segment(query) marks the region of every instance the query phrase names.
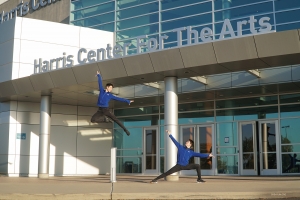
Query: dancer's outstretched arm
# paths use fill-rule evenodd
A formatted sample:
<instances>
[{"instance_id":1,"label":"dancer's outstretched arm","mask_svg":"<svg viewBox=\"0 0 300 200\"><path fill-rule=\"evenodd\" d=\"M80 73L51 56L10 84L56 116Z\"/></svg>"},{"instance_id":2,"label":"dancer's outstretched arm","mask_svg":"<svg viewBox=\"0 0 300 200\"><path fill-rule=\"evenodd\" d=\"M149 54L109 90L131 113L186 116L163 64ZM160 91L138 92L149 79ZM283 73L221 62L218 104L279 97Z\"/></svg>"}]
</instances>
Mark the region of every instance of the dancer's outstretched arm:
<instances>
[{"instance_id":1,"label":"dancer's outstretched arm","mask_svg":"<svg viewBox=\"0 0 300 200\"><path fill-rule=\"evenodd\" d=\"M178 144L178 141L174 138L169 130L166 130L166 131L173 142L176 146L178 148L181 146L179 142Z\"/></svg>"},{"instance_id":2,"label":"dancer's outstretched arm","mask_svg":"<svg viewBox=\"0 0 300 200\"><path fill-rule=\"evenodd\" d=\"M104 90L102 82L102 78L99 71L97 71L98 83L99 87L99 91L103 91Z\"/></svg>"}]
</instances>

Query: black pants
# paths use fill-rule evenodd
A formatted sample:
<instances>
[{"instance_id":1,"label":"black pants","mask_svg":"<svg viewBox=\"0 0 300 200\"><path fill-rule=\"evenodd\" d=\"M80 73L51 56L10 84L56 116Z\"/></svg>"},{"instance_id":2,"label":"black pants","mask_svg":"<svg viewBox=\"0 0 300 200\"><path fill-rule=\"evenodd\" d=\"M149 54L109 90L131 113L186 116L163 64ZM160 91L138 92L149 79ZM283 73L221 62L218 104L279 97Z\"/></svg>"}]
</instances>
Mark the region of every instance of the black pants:
<instances>
[{"instance_id":1,"label":"black pants","mask_svg":"<svg viewBox=\"0 0 300 200\"><path fill-rule=\"evenodd\" d=\"M91 121L93 123L100 123L107 122L105 118L105 116L109 118L111 120L117 123L124 131L128 131L121 122L117 119L115 115L110 112L108 108L105 108L99 107L98 111L92 116Z\"/></svg>"},{"instance_id":2,"label":"black pants","mask_svg":"<svg viewBox=\"0 0 300 200\"><path fill-rule=\"evenodd\" d=\"M157 180L165 177L173 173L183 170L187 170L196 169L198 177L198 179L201 179L201 169L199 164L189 164L185 166L183 166L176 164L176 165L166 172L160 175L154 179L152 180Z\"/></svg>"}]
</instances>

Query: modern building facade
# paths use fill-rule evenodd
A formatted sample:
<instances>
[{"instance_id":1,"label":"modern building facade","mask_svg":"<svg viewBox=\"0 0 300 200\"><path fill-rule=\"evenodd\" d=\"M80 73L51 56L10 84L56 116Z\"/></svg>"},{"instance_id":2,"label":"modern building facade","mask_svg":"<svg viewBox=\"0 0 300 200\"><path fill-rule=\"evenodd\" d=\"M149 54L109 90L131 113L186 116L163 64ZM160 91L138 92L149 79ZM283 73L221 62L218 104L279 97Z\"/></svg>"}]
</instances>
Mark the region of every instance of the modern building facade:
<instances>
[{"instance_id":1,"label":"modern building facade","mask_svg":"<svg viewBox=\"0 0 300 200\"><path fill-rule=\"evenodd\" d=\"M67 1L60 0L44 6L46 1L30 1L30 6L40 4L40 8L33 12L40 12L60 3L62 7L68 7L69 25L55 24L51 22L65 23L65 20L51 18L53 12L48 12L45 18L24 16L1 21L0 32L9 36L7 27L16 27L10 31L21 37L1 37L0 49L13 48L5 62L0 62L1 137L2 147L0 172L12 175L38 175L42 167L41 150L48 145L41 145L42 133L47 123L43 123L44 108L51 107L51 124L48 130L50 150L43 158L50 157L48 175L80 175L109 173L110 147L117 147L117 174L157 175L176 164L176 149L165 133L164 129L170 129L179 142L183 143L190 138L195 141L195 151L215 154L216 158L190 160L201 165L203 175L294 175L300 173L300 136L298 132L300 119L300 39L299 26L300 1L294 0L129 0L89 0ZM99 69L105 82L112 82L116 87L113 92L118 96L135 100L130 106L117 102L111 102L111 109L132 133L128 138L116 124L93 124L89 122L90 116L96 111L97 85L95 73ZM184 171L171 176L168 180L177 180L179 175L196 175L195 171ZM7 9L8 1L0 5L0 11L5 7L4 14L17 7L18 3ZM36 27L44 27L31 32L26 23ZM40 38L43 30L49 34ZM61 66L57 65L57 60L62 61Z\"/></svg>"}]
</instances>

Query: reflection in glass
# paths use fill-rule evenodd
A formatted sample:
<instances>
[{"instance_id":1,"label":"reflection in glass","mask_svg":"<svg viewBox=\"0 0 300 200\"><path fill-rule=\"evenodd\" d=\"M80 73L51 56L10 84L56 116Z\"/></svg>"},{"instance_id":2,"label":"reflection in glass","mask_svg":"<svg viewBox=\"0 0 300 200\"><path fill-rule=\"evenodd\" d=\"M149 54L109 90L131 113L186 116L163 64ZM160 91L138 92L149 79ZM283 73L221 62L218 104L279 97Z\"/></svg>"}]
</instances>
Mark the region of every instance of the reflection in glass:
<instances>
[{"instance_id":1,"label":"reflection in glass","mask_svg":"<svg viewBox=\"0 0 300 200\"><path fill-rule=\"evenodd\" d=\"M282 173L300 173L300 154L295 153L292 153L288 154L282 154Z\"/></svg>"},{"instance_id":2,"label":"reflection in glass","mask_svg":"<svg viewBox=\"0 0 300 200\"><path fill-rule=\"evenodd\" d=\"M140 126L138 127L145 126L158 125L159 116L157 115L145 115L143 116L128 117L120 118L118 119L123 123L125 127L131 127L136 126L134 127ZM114 128L119 128L119 127L115 122L114 124Z\"/></svg>"},{"instance_id":3,"label":"reflection in glass","mask_svg":"<svg viewBox=\"0 0 300 200\"><path fill-rule=\"evenodd\" d=\"M262 123L261 126L261 138L260 138L262 142L262 153L263 165L263 169L277 169L276 149L276 130L275 123ZM270 152L275 152L273 153L268 153Z\"/></svg>"},{"instance_id":4,"label":"reflection in glass","mask_svg":"<svg viewBox=\"0 0 300 200\"><path fill-rule=\"evenodd\" d=\"M263 159L263 169L277 169L277 164L276 153L268 153L264 152L262 153Z\"/></svg>"},{"instance_id":5,"label":"reflection in glass","mask_svg":"<svg viewBox=\"0 0 300 200\"><path fill-rule=\"evenodd\" d=\"M289 94L285 95L280 95L280 102L281 104L286 103L296 103L300 102L300 94ZM300 4L300 1L299 2Z\"/></svg>"},{"instance_id":6,"label":"reflection in glass","mask_svg":"<svg viewBox=\"0 0 300 200\"><path fill-rule=\"evenodd\" d=\"M272 12L273 10L273 4L272 2L268 2L266 3L258 4L241 7L235 8L229 10L225 10L217 12L215 12L215 18L216 22L219 21L221 21L225 19L234 19L243 17L248 16L266 13Z\"/></svg>"},{"instance_id":7,"label":"reflection in glass","mask_svg":"<svg viewBox=\"0 0 300 200\"><path fill-rule=\"evenodd\" d=\"M200 151L202 153L211 153L212 151L212 126L207 126L203 127L199 127L199 139L200 141L198 142ZM212 158L208 158L210 159L200 159L201 170L202 169L212 169Z\"/></svg>"},{"instance_id":8,"label":"reflection in glass","mask_svg":"<svg viewBox=\"0 0 300 200\"><path fill-rule=\"evenodd\" d=\"M220 174L238 174L238 156L217 156L217 173Z\"/></svg>"},{"instance_id":9,"label":"reflection in glass","mask_svg":"<svg viewBox=\"0 0 300 200\"><path fill-rule=\"evenodd\" d=\"M215 10L222 9L227 9L233 7L244 5L246 5L252 3L258 3L266 0L250 0L252 1L246 0L214 0L214 2Z\"/></svg>"},{"instance_id":10,"label":"reflection in glass","mask_svg":"<svg viewBox=\"0 0 300 200\"><path fill-rule=\"evenodd\" d=\"M119 109L115 109L114 112L115 116L122 116L139 115L150 114L154 114L159 112L159 107L157 106L152 106L148 107L141 107L133 108Z\"/></svg>"},{"instance_id":11,"label":"reflection in glass","mask_svg":"<svg viewBox=\"0 0 300 200\"><path fill-rule=\"evenodd\" d=\"M146 169L156 169L156 154L157 144L156 139L157 135L156 130L146 130L146 150L145 148L146 154Z\"/></svg>"},{"instance_id":12,"label":"reflection in glass","mask_svg":"<svg viewBox=\"0 0 300 200\"><path fill-rule=\"evenodd\" d=\"M223 110L217 110L216 113L216 120L219 121L247 120L266 119L274 118L278 118L278 108L277 106L273 106L271 107L263 107L245 108L241 109Z\"/></svg>"},{"instance_id":13,"label":"reflection in glass","mask_svg":"<svg viewBox=\"0 0 300 200\"><path fill-rule=\"evenodd\" d=\"M254 154L252 153L250 154L243 154L243 169L254 169Z\"/></svg>"},{"instance_id":14,"label":"reflection in glass","mask_svg":"<svg viewBox=\"0 0 300 200\"><path fill-rule=\"evenodd\" d=\"M141 157L117 157L117 165L116 163L117 170L116 168L117 173L141 173L142 161Z\"/></svg>"},{"instance_id":15,"label":"reflection in glass","mask_svg":"<svg viewBox=\"0 0 300 200\"><path fill-rule=\"evenodd\" d=\"M280 114L281 118L290 117L299 117L300 115L300 104L295 104L293 105L288 105L280 106Z\"/></svg>"},{"instance_id":16,"label":"reflection in glass","mask_svg":"<svg viewBox=\"0 0 300 200\"><path fill-rule=\"evenodd\" d=\"M281 122L281 144L289 144L300 143L300 118L291 118L289 119L282 119ZM299 150L300 153L300 149L297 150L297 151ZM294 151L296 151L295 149Z\"/></svg>"},{"instance_id":17,"label":"reflection in glass","mask_svg":"<svg viewBox=\"0 0 300 200\"><path fill-rule=\"evenodd\" d=\"M247 153L255 151L254 150L253 145L255 144L253 143L254 135L253 124L242 124L242 142L243 148L242 146L243 153Z\"/></svg>"},{"instance_id":18,"label":"reflection in glass","mask_svg":"<svg viewBox=\"0 0 300 200\"><path fill-rule=\"evenodd\" d=\"M194 131L194 127L186 127L182 128L183 144L190 139L194 141L195 143L194 137L195 139ZM190 163L195 163L194 157L192 157L191 159L190 157L189 163L192 164ZM194 146L193 149L195 148Z\"/></svg>"}]
</instances>

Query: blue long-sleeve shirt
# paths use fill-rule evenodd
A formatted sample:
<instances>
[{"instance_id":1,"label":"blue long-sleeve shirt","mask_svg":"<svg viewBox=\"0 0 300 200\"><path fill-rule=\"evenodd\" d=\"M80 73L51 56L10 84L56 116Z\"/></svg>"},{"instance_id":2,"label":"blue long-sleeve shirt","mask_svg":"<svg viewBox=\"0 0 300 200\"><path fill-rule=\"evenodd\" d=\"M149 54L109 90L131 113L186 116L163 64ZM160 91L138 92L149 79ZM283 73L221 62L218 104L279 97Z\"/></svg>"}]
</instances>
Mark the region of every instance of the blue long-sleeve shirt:
<instances>
[{"instance_id":1,"label":"blue long-sleeve shirt","mask_svg":"<svg viewBox=\"0 0 300 200\"><path fill-rule=\"evenodd\" d=\"M175 138L170 134L169 136L178 149L177 158L177 164L182 165L180 166L185 166L189 164L189 159L192 157L208 158L209 156L209 154L197 153L190 149L184 146L177 142Z\"/></svg>"},{"instance_id":2,"label":"blue long-sleeve shirt","mask_svg":"<svg viewBox=\"0 0 300 200\"><path fill-rule=\"evenodd\" d=\"M102 81L102 79L100 75L101 74L97 74L98 80L99 89L100 93L98 97L97 106L100 107L105 107L105 108L109 107L109 102L111 99L128 103L129 104L130 104L130 100L114 96L114 95L109 92L105 92L107 91L103 88Z\"/></svg>"}]
</instances>

